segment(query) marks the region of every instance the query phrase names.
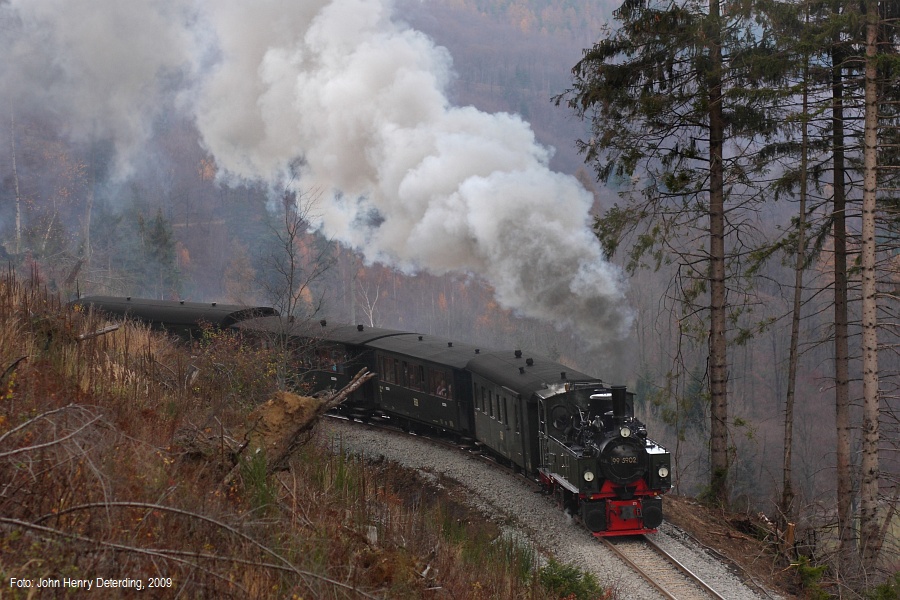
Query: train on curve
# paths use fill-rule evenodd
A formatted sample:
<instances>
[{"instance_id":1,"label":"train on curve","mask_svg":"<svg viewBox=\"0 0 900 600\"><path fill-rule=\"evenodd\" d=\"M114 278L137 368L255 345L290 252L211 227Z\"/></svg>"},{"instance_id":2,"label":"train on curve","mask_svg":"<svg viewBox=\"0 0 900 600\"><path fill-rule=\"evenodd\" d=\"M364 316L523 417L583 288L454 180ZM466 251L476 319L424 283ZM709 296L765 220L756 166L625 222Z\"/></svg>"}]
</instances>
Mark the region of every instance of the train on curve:
<instances>
[{"instance_id":1,"label":"train on curve","mask_svg":"<svg viewBox=\"0 0 900 600\"><path fill-rule=\"evenodd\" d=\"M363 367L377 374L346 401L342 409L363 420L375 415L384 415L408 429L429 428L473 442L506 463L536 479L596 537L654 533L663 521L662 497L671 487L671 456L666 449L648 437L645 425L634 417L634 395L621 386L609 386L599 379L573 370L547 358L516 350L490 350L438 337L403 331L319 321L298 321L282 317L272 308L98 296L75 301L114 316L127 316L184 336L199 331L200 323L237 330L261 340L283 339L302 351L306 379L314 389L341 388Z\"/></svg>"}]
</instances>

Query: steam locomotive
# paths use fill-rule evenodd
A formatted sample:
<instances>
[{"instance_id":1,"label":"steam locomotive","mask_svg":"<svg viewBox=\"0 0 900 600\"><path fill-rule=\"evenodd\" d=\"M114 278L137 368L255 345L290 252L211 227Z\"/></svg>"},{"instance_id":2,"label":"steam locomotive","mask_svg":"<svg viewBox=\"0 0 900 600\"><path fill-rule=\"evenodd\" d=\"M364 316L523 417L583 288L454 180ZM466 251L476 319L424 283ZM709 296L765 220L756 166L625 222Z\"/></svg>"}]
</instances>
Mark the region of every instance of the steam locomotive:
<instances>
[{"instance_id":1,"label":"steam locomotive","mask_svg":"<svg viewBox=\"0 0 900 600\"><path fill-rule=\"evenodd\" d=\"M490 350L433 336L389 329L283 318L273 308L94 296L73 302L115 316L127 316L183 336L195 335L203 324L238 330L265 343L282 339L298 349L306 366L305 381L313 390L343 387L362 367L378 374L343 403L341 410L363 420L379 414L388 417L407 429L428 428L477 444L493 456L535 479L597 537L654 533L662 522L662 495L671 488L670 453L648 437L645 425L634 417L634 395L621 386L608 386L601 380L570 369L547 358L510 350Z\"/></svg>"}]
</instances>

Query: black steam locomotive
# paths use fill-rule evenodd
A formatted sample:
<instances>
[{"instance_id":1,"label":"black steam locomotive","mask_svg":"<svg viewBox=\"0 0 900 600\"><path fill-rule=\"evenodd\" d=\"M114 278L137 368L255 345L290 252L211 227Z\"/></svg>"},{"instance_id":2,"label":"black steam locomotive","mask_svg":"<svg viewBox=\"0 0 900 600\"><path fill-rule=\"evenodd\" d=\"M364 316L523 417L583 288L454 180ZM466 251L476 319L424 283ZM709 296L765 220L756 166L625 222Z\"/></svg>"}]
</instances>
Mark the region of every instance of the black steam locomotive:
<instances>
[{"instance_id":1,"label":"black steam locomotive","mask_svg":"<svg viewBox=\"0 0 900 600\"><path fill-rule=\"evenodd\" d=\"M511 350L488 350L428 335L386 329L320 322L299 322L281 317L270 308L97 296L75 301L113 315L128 316L185 336L198 331L201 323L239 330L260 340L286 339L303 349L307 381L313 389L341 388L363 367L378 375L356 391L341 409L363 420L377 414L386 415L406 428L431 428L478 444L501 460L534 477L569 511L577 516L596 537L653 533L662 522L662 495L671 488L670 452L647 437L645 425L633 417L633 393L542 357Z\"/></svg>"}]
</instances>

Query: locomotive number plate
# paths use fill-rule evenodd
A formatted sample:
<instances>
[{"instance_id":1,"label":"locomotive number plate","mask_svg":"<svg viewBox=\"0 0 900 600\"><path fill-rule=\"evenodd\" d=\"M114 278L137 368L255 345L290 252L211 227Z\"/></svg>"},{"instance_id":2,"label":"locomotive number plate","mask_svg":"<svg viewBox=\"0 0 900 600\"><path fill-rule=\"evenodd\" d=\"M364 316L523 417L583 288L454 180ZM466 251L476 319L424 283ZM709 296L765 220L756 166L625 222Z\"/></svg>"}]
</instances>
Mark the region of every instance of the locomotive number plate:
<instances>
[{"instance_id":1,"label":"locomotive number plate","mask_svg":"<svg viewBox=\"0 0 900 600\"><path fill-rule=\"evenodd\" d=\"M633 457L614 457L610 460L612 464L637 464L638 460L637 457L631 456Z\"/></svg>"}]
</instances>

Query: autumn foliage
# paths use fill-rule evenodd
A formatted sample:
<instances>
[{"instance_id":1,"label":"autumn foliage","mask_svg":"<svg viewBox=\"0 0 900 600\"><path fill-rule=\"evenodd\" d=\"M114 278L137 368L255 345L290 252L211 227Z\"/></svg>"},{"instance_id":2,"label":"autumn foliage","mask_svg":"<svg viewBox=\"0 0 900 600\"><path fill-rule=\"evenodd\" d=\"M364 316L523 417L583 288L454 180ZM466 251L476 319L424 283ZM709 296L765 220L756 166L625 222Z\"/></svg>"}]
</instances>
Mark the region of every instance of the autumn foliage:
<instances>
[{"instance_id":1,"label":"autumn foliage","mask_svg":"<svg viewBox=\"0 0 900 600\"><path fill-rule=\"evenodd\" d=\"M0 280L0 501L0 576L4 579L111 578L171 582L152 592L153 597L420 598L547 598L552 597L531 575L535 552L499 538L499 527L468 511L453 483L444 480L441 490L427 486L419 476L389 463L369 464L341 452L339 444L318 436L298 450L286 469L271 474L264 453L239 454L252 409L273 392L270 356L233 336L212 332L190 347L133 323L111 324L99 315L68 309L41 287L6 278ZM4 596L26 598L33 589L5 588ZM126 598L140 593L131 588L118 591Z\"/></svg>"}]
</instances>

